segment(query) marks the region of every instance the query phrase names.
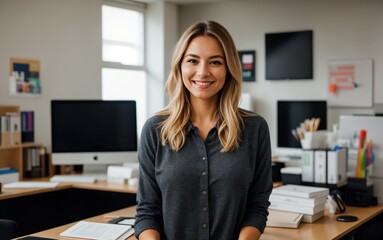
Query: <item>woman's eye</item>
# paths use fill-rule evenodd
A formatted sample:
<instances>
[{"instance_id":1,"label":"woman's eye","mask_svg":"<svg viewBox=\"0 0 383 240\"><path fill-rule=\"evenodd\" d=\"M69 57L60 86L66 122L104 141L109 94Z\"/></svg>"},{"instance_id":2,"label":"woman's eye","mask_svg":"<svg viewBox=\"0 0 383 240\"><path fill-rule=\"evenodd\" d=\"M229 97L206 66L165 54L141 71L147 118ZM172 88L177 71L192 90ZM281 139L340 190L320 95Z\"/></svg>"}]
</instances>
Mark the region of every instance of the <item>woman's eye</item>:
<instances>
[{"instance_id":1,"label":"woman's eye","mask_svg":"<svg viewBox=\"0 0 383 240\"><path fill-rule=\"evenodd\" d=\"M189 63L196 63L198 62L194 59L190 59L186 61Z\"/></svg>"},{"instance_id":2,"label":"woman's eye","mask_svg":"<svg viewBox=\"0 0 383 240\"><path fill-rule=\"evenodd\" d=\"M212 61L211 64L216 65L220 65L223 64L219 61Z\"/></svg>"}]
</instances>

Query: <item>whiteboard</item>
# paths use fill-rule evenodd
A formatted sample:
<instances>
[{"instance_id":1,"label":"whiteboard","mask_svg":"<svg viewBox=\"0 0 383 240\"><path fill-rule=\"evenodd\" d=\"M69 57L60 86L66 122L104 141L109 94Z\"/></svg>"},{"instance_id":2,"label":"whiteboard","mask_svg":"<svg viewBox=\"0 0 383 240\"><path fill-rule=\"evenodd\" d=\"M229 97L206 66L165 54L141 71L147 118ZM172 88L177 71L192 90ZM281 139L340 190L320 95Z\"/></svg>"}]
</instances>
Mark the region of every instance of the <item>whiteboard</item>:
<instances>
[{"instance_id":1,"label":"whiteboard","mask_svg":"<svg viewBox=\"0 0 383 240\"><path fill-rule=\"evenodd\" d=\"M372 107L373 101L373 62L371 59L361 60L335 60L329 61L328 70L328 106L354 107Z\"/></svg>"}]
</instances>

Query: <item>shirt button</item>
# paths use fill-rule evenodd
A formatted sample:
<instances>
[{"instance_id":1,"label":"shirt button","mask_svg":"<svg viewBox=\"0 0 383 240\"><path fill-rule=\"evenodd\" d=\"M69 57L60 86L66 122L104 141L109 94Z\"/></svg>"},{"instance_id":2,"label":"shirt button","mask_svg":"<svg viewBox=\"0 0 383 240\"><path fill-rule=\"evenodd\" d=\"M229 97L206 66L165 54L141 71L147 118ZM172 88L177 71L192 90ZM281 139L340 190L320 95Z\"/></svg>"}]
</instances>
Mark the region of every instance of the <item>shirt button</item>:
<instances>
[{"instance_id":1,"label":"shirt button","mask_svg":"<svg viewBox=\"0 0 383 240\"><path fill-rule=\"evenodd\" d=\"M203 207L202 209L203 211L207 211L207 207Z\"/></svg>"},{"instance_id":2,"label":"shirt button","mask_svg":"<svg viewBox=\"0 0 383 240\"><path fill-rule=\"evenodd\" d=\"M208 173L205 171L203 171L202 174L204 176Z\"/></svg>"},{"instance_id":3,"label":"shirt button","mask_svg":"<svg viewBox=\"0 0 383 240\"><path fill-rule=\"evenodd\" d=\"M206 160L206 157L202 157L202 160Z\"/></svg>"},{"instance_id":4,"label":"shirt button","mask_svg":"<svg viewBox=\"0 0 383 240\"><path fill-rule=\"evenodd\" d=\"M203 228L206 228L207 226L207 224L203 224Z\"/></svg>"},{"instance_id":5,"label":"shirt button","mask_svg":"<svg viewBox=\"0 0 383 240\"><path fill-rule=\"evenodd\" d=\"M202 194L205 195L207 194L207 191L203 190L205 191L202 191Z\"/></svg>"}]
</instances>

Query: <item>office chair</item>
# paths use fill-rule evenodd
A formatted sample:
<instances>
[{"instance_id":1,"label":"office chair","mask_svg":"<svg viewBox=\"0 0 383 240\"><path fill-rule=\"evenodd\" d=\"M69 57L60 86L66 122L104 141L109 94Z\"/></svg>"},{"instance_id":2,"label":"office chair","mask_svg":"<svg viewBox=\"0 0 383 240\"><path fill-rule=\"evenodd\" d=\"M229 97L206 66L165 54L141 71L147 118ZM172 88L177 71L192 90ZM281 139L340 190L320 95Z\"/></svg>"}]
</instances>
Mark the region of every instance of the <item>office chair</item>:
<instances>
[{"instance_id":1,"label":"office chair","mask_svg":"<svg viewBox=\"0 0 383 240\"><path fill-rule=\"evenodd\" d=\"M9 240L13 238L17 237L18 231L19 231L19 227L17 223L15 221L7 219L0 219L0 240Z\"/></svg>"}]
</instances>

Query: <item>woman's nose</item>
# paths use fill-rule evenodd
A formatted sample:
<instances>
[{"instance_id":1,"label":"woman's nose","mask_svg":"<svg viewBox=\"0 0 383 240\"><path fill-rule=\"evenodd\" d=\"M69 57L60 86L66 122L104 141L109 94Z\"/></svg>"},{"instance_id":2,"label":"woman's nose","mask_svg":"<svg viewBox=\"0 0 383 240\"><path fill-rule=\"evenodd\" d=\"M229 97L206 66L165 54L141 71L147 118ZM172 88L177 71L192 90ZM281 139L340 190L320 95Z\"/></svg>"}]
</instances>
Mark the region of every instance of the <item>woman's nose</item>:
<instances>
[{"instance_id":1,"label":"woman's nose","mask_svg":"<svg viewBox=\"0 0 383 240\"><path fill-rule=\"evenodd\" d=\"M209 76L210 76L210 72L209 65L206 63L200 63L199 67L198 65L198 71L197 69L198 76L202 77Z\"/></svg>"}]
</instances>

